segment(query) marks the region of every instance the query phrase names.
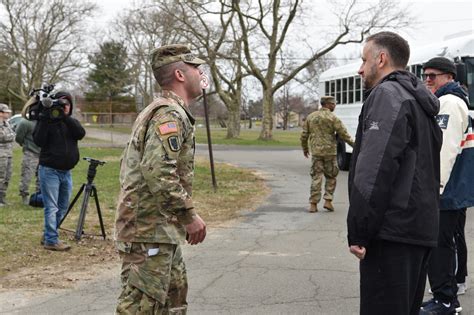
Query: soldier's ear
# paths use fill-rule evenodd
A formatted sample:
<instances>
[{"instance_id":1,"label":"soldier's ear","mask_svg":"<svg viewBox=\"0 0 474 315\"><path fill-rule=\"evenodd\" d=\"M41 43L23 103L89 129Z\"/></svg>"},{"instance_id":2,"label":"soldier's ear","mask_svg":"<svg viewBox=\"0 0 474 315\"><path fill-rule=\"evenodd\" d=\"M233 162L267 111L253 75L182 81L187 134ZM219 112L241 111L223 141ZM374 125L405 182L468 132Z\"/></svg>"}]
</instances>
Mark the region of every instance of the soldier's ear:
<instances>
[{"instance_id":1,"label":"soldier's ear","mask_svg":"<svg viewBox=\"0 0 474 315\"><path fill-rule=\"evenodd\" d=\"M174 74L174 75L176 79L177 80L181 82L183 82L185 80L184 71L178 68L179 69L175 69Z\"/></svg>"}]
</instances>

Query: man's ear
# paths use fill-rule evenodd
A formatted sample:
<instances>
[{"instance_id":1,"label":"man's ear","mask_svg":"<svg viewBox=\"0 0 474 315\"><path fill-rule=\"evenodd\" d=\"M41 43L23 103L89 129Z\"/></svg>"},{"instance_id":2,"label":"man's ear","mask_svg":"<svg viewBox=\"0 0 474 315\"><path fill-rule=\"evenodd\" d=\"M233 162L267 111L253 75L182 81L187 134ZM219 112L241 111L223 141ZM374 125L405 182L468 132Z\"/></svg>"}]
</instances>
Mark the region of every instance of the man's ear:
<instances>
[{"instance_id":1,"label":"man's ear","mask_svg":"<svg viewBox=\"0 0 474 315\"><path fill-rule=\"evenodd\" d=\"M179 69L175 69L174 73L176 80L177 80L181 82L183 82L185 79L183 71Z\"/></svg>"},{"instance_id":2,"label":"man's ear","mask_svg":"<svg viewBox=\"0 0 474 315\"><path fill-rule=\"evenodd\" d=\"M381 51L378 57L378 64L379 68L383 68L384 67L390 63L387 53L385 51Z\"/></svg>"}]
</instances>

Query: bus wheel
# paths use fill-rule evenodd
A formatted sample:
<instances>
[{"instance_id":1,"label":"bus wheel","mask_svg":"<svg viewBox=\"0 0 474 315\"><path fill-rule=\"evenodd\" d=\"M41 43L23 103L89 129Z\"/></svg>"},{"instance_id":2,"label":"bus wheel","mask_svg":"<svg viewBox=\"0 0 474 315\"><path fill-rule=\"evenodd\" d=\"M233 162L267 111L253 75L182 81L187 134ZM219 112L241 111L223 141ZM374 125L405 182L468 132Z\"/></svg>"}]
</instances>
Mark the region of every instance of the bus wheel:
<instances>
[{"instance_id":1,"label":"bus wheel","mask_svg":"<svg viewBox=\"0 0 474 315\"><path fill-rule=\"evenodd\" d=\"M337 161L339 169L345 171L349 170L351 154L345 152L345 151L342 145L338 145L337 150Z\"/></svg>"}]
</instances>

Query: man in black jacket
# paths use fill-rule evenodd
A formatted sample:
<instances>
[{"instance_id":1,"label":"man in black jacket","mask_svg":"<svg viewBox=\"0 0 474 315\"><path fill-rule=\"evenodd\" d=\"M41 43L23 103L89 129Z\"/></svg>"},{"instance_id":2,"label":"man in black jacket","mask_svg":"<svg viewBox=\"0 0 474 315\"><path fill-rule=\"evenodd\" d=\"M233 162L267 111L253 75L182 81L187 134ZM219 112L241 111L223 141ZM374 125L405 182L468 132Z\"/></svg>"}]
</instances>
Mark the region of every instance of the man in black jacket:
<instances>
[{"instance_id":1,"label":"man in black jacket","mask_svg":"<svg viewBox=\"0 0 474 315\"><path fill-rule=\"evenodd\" d=\"M442 134L435 117L439 110L439 102L413 74L405 71L410 53L409 45L403 38L393 32L381 32L368 37L362 53L363 62L359 70L366 89L364 104L360 115L349 178L349 193L350 205L347 220L350 251L360 259L361 314L418 314L424 293L428 257L432 248L437 245L440 153Z\"/></svg>"},{"instance_id":2,"label":"man in black jacket","mask_svg":"<svg viewBox=\"0 0 474 315\"><path fill-rule=\"evenodd\" d=\"M44 207L44 248L49 250L62 251L70 250L70 246L62 242L58 238L58 226L67 210L72 189L72 180L71 171L79 160L79 156L78 141L82 139L85 135L85 130L77 120L71 117L72 113L72 96L67 92L57 92L52 98L60 102L63 112L58 117L53 119L47 111L40 114L40 120L37 124L33 133L34 142L41 148L39 160L39 167L38 171L41 191L42 192Z\"/></svg>"}]
</instances>

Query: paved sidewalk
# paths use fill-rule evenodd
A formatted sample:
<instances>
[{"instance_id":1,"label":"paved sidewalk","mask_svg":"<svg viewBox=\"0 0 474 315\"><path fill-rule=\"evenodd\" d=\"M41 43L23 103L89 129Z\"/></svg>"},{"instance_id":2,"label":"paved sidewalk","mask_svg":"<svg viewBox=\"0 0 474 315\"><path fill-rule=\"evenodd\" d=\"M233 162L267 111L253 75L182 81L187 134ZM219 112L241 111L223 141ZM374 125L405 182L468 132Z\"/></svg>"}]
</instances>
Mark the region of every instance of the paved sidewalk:
<instances>
[{"instance_id":1,"label":"paved sidewalk","mask_svg":"<svg viewBox=\"0 0 474 315\"><path fill-rule=\"evenodd\" d=\"M312 214L306 212L309 189L309 160L304 158L300 150L273 150L266 148L241 148L237 149L220 147L213 152L216 160L254 169L260 172L266 179L271 191L269 198L255 212L243 212L243 219L210 229L205 243L198 246L183 246L187 264L190 286L188 301L190 314L358 314L359 294L358 260L348 252L346 237L347 191L347 172L340 172L335 198L336 211L332 213L324 211ZM15 293L8 295L0 294L0 312L11 314L113 314L116 300L119 293L119 266L74 290L56 291L46 295L16 302L10 302L9 297L14 297ZM474 217L469 209L466 227L466 238L470 253L468 269L474 271ZM464 314L474 314L474 281L468 277L470 289L460 299ZM198 147L197 154L207 156L206 147Z\"/></svg>"}]
</instances>

